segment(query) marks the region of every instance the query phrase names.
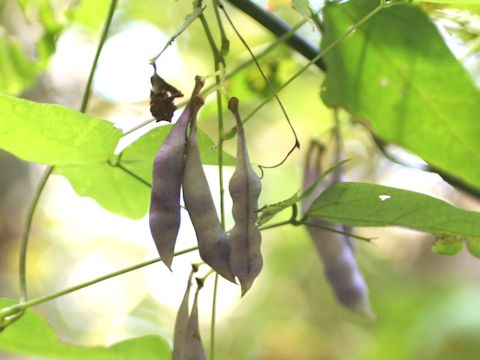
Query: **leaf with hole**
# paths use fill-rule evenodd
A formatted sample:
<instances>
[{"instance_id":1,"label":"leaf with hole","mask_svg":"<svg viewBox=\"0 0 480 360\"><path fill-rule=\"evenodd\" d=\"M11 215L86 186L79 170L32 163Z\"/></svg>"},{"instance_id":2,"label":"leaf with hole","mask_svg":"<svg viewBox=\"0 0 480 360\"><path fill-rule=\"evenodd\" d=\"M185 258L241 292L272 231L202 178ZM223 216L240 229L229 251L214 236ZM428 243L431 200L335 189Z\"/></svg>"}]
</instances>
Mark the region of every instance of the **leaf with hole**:
<instances>
[{"instance_id":1,"label":"leaf with hole","mask_svg":"<svg viewBox=\"0 0 480 360\"><path fill-rule=\"evenodd\" d=\"M401 226L431 233L443 239L464 239L471 248L476 250L480 233L480 213L455 207L439 199L420 193L374 184L346 182L336 184L328 188L317 197L308 210L308 215L314 217L335 223L339 223L350 226L378 227L383 226ZM472 254L478 257L478 253L474 250ZM453 252L451 245L448 250Z\"/></svg>"}]
</instances>

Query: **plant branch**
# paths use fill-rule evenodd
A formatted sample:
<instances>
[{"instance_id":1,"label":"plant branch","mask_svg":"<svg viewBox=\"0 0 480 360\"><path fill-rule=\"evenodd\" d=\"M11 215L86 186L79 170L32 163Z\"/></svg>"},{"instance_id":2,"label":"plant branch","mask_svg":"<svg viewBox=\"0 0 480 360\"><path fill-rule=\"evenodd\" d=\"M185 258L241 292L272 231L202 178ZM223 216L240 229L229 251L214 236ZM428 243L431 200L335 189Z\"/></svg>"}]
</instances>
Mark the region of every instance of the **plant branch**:
<instances>
[{"instance_id":1,"label":"plant branch","mask_svg":"<svg viewBox=\"0 0 480 360\"><path fill-rule=\"evenodd\" d=\"M20 296L20 301L22 302L27 300L28 296L27 290L26 271L28 247L32 224L34 215L36 210L42 193L48 180L54 169L54 166L48 166L44 171L38 184L29 207L23 231L20 245L19 262L19 274Z\"/></svg>"},{"instance_id":2,"label":"plant branch","mask_svg":"<svg viewBox=\"0 0 480 360\"><path fill-rule=\"evenodd\" d=\"M215 77L218 123L218 171L219 181L220 203L220 216L223 229L225 229L224 187L223 182L223 134L224 130L221 86L222 80L219 74L220 66L225 71L225 63L223 55L228 51L228 40L226 37L221 19L218 12L218 0L213 0L213 5L215 8L215 14L220 31L222 42L222 48L220 52L217 46L205 17L202 13L200 19L211 50L213 54ZM216 272L213 293L212 314L210 328L210 359L214 360L215 356L215 336L216 314L216 299L218 284L218 275ZM201 0L197 0L197 6L201 6Z\"/></svg>"},{"instance_id":3,"label":"plant branch","mask_svg":"<svg viewBox=\"0 0 480 360\"><path fill-rule=\"evenodd\" d=\"M226 0L231 4L254 19L277 37L279 37L290 31L291 28L289 24L288 24L271 13L263 9L259 6L248 0ZM326 65L320 57L316 58L316 56L319 52L319 50L306 41L299 35L294 34L286 41L289 46L309 60L316 59L312 62L319 68L324 71L326 71Z\"/></svg>"},{"instance_id":4,"label":"plant branch","mask_svg":"<svg viewBox=\"0 0 480 360\"><path fill-rule=\"evenodd\" d=\"M94 75L96 70L99 59L101 53L107 37L116 8L118 0L111 0L109 9L103 30L101 36L91 68L85 89L80 109L80 112L84 113L86 111L90 98Z\"/></svg>"},{"instance_id":5,"label":"plant branch","mask_svg":"<svg viewBox=\"0 0 480 360\"><path fill-rule=\"evenodd\" d=\"M122 269L97 278L60 291L23 302L14 305L0 310L0 332L2 329L2 323L5 328L5 318L9 318L12 316L29 308L52 300L95 284L112 278L147 266L162 261L159 257L152 260L147 261ZM191 247L175 253L174 256L178 256L197 250L197 247Z\"/></svg>"}]
</instances>

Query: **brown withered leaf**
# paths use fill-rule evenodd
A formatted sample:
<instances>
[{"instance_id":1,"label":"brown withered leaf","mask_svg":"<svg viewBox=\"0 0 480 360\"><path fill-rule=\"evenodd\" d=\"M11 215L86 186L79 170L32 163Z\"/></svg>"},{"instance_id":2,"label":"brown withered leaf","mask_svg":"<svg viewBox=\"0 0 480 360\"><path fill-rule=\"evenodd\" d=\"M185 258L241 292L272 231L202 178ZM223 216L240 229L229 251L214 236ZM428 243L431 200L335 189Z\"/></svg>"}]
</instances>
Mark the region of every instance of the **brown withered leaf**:
<instances>
[{"instance_id":1,"label":"brown withered leaf","mask_svg":"<svg viewBox=\"0 0 480 360\"><path fill-rule=\"evenodd\" d=\"M170 122L177 107L174 103L175 98L184 96L181 92L158 75L155 68L155 72L151 78L152 89L150 95L150 112L157 122L162 120Z\"/></svg>"}]
</instances>

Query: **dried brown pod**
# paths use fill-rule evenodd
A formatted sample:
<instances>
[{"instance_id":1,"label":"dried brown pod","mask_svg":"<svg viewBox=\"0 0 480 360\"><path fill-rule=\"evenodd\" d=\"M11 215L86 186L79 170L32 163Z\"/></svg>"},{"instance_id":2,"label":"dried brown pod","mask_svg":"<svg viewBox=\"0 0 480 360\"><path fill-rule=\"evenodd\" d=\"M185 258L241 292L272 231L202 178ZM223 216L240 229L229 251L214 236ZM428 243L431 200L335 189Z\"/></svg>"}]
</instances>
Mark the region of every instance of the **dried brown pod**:
<instances>
[{"instance_id":1,"label":"dried brown pod","mask_svg":"<svg viewBox=\"0 0 480 360\"><path fill-rule=\"evenodd\" d=\"M229 191L233 201L232 213L235 223L230 233L231 250L230 257L230 264L234 275L239 279L242 290L242 296L246 293L261 270L263 265L263 260L261 252L261 234L256 225L258 214L258 200L261 190L261 183L260 179L254 171L250 162L247 147L244 129L240 116L238 106L239 102L237 98L230 98L228 105L236 120L237 134L237 147L236 166L235 171L229 183Z\"/></svg>"},{"instance_id":2,"label":"dried brown pod","mask_svg":"<svg viewBox=\"0 0 480 360\"><path fill-rule=\"evenodd\" d=\"M203 99L198 95L204 83L203 78L197 77L195 87L190 101L164 141L157 154L154 161L151 200L149 214L149 222L151 233L161 258L167 267L171 268L175 244L180 225L180 191L185 165L185 155L186 133L187 128L192 118L196 117L198 111L203 104Z\"/></svg>"},{"instance_id":3,"label":"dried brown pod","mask_svg":"<svg viewBox=\"0 0 480 360\"><path fill-rule=\"evenodd\" d=\"M208 183L202 165L199 150L196 119L192 119L188 142L185 168L183 180L183 196L186 208L190 216L197 238L200 256L204 262L210 266L220 275L230 281L235 282L235 278L230 268L230 243L227 234L223 229L218 217Z\"/></svg>"},{"instance_id":4,"label":"dried brown pod","mask_svg":"<svg viewBox=\"0 0 480 360\"><path fill-rule=\"evenodd\" d=\"M358 268L351 240L347 235L333 232L313 226L307 226L307 229L314 243L318 254L322 261L325 274L339 302L356 313L372 318L374 317L370 304L368 296L368 288ZM322 173L321 161L324 150L323 146L317 142L312 141L308 150L305 167L303 188L306 189L317 180L318 180ZM345 232L351 230L341 225L337 225L318 219L309 219L308 222L314 225L332 228ZM315 198L322 192L324 187L317 187L315 190L302 204L303 213L308 209ZM335 172L326 183L325 187L331 185L339 180L339 172Z\"/></svg>"},{"instance_id":5,"label":"dried brown pod","mask_svg":"<svg viewBox=\"0 0 480 360\"><path fill-rule=\"evenodd\" d=\"M184 97L181 92L158 75L156 71L156 67L154 66L155 71L151 79L151 84L152 86L150 94L150 112L157 122L164 120L170 122L174 113L177 108L173 100L178 97Z\"/></svg>"}]
</instances>

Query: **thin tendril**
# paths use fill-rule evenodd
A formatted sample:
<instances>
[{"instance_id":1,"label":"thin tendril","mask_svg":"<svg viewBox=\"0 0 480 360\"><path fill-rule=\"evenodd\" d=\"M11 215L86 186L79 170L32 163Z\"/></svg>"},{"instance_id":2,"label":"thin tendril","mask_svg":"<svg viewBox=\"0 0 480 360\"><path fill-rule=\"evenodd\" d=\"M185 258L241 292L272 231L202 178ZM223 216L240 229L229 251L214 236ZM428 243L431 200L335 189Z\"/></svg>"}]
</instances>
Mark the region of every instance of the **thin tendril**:
<instances>
[{"instance_id":1,"label":"thin tendril","mask_svg":"<svg viewBox=\"0 0 480 360\"><path fill-rule=\"evenodd\" d=\"M236 27L224 7L220 4L220 8L223 12L227 20L238 37L251 56L255 64L263 78L271 90L273 90L273 86L271 82L264 72L260 64L249 46ZM294 136L294 145L281 162L275 165L271 166L259 166L263 176L263 169L268 168L275 168L281 165L286 161L289 156L296 148L300 148L300 144L295 130L284 106L278 95L274 93L274 96L282 111Z\"/></svg>"}]
</instances>

